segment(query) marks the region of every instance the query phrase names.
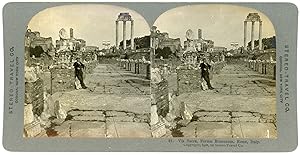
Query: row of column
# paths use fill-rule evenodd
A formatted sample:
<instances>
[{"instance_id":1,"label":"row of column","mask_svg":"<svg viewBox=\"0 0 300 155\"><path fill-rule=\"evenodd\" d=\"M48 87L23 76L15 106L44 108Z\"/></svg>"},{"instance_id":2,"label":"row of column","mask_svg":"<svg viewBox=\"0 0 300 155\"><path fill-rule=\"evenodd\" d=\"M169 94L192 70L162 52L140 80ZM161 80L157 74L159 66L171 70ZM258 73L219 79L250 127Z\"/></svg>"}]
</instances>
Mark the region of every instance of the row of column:
<instances>
[{"instance_id":1,"label":"row of column","mask_svg":"<svg viewBox=\"0 0 300 155\"><path fill-rule=\"evenodd\" d=\"M133 20L129 21L131 22L131 34L130 38L131 42L131 48L133 51L134 47L134 37L133 39L134 31L134 22ZM128 21L123 21L123 48L125 51L126 47L126 22ZM119 20L117 20L116 23L116 48L120 47L119 46L119 29L118 31L119 27Z\"/></svg>"},{"instance_id":2,"label":"row of column","mask_svg":"<svg viewBox=\"0 0 300 155\"><path fill-rule=\"evenodd\" d=\"M259 23L259 37L258 35L259 39L259 50L262 50L262 21L258 21ZM247 47L247 24L249 21L244 21L244 48L246 51ZM255 22L257 21L251 21L252 22L251 31L251 50L254 50L254 30Z\"/></svg>"},{"instance_id":3,"label":"row of column","mask_svg":"<svg viewBox=\"0 0 300 155\"><path fill-rule=\"evenodd\" d=\"M127 70L128 71L134 71L134 74L144 74L146 79L150 79L151 75L151 65L147 63L134 62L130 62L120 61L119 64L119 66Z\"/></svg>"}]
</instances>

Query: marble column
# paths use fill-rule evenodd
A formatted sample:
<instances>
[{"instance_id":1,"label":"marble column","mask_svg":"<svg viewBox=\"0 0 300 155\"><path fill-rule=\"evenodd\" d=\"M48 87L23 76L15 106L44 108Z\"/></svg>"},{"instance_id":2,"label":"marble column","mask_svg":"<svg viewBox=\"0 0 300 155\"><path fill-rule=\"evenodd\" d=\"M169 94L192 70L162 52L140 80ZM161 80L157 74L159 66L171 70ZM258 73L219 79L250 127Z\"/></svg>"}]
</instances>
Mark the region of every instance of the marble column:
<instances>
[{"instance_id":1,"label":"marble column","mask_svg":"<svg viewBox=\"0 0 300 155\"><path fill-rule=\"evenodd\" d=\"M134 50L134 35L133 37L134 33L134 20L132 20L131 23L131 49Z\"/></svg>"},{"instance_id":2,"label":"marble column","mask_svg":"<svg viewBox=\"0 0 300 155\"><path fill-rule=\"evenodd\" d=\"M254 50L254 27L255 21L252 21L251 34L251 50Z\"/></svg>"},{"instance_id":3,"label":"marble column","mask_svg":"<svg viewBox=\"0 0 300 155\"><path fill-rule=\"evenodd\" d=\"M262 21L259 21L259 50L262 50Z\"/></svg>"},{"instance_id":4,"label":"marble column","mask_svg":"<svg viewBox=\"0 0 300 155\"><path fill-rule=\"evenodd\" d=\"M126 21L123 21L123 48L125 51L126 47Z\"/></svg>"},{"instance_id":5,"label":"marble column","mask_svg":"<svg viewBox=\"0 0 300 155\"><path fill-rule=\"evenodd\" d=\"M244 21L244 50L247 50L247 21Z\"/></svg>"},{"instance_id":6,"label":"marble column","mask_svg":"<svg viewBox=\"0 0 300 155\"><path fill-rule=\"evenodd\" d=\"M116 21L116 49L119 49L119 42L118 38L119 40L118 36L119 30L118 31L119 27L118 29L119 25L118 27L119 23L118 25L119 21Z\"/></svg>"}]
</instances>

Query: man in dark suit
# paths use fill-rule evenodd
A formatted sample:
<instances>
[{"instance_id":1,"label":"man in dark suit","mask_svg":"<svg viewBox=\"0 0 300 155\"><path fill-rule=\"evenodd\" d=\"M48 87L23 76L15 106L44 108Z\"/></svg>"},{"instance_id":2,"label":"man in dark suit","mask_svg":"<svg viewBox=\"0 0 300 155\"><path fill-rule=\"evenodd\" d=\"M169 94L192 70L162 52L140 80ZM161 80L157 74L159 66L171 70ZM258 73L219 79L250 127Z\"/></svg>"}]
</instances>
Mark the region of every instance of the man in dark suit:
<instances>
[{"instance_id":1,"label":"man in dark suit","mask_svg":"<svg viewBox=\"0 0 300 155\"><path fill-rule=\"evenodd\" d=\"M76 58L76 61L73 65L75 69L75 77L78 78L78 79L80 82L82 88L85 89L87 88L84 83L83 80L83 69L85 68L84 64L80 62L80 58Z\"/></svg>"},{"instance_id":2,"label":"man in dark suit","mask_svg":"<svg viewBox=\"0 0 300 155\"><path fill-rule=\"evenodd\" d=\"M209 70L211 69L211 65L209 65L206 58L204 58L202 63L200 64L201 74L201 78L205 78L204 79L206 82L208 86L208 88L212 90L213 89L214 89L211 85L209 75Z\"/></svg>"}]
</instances>

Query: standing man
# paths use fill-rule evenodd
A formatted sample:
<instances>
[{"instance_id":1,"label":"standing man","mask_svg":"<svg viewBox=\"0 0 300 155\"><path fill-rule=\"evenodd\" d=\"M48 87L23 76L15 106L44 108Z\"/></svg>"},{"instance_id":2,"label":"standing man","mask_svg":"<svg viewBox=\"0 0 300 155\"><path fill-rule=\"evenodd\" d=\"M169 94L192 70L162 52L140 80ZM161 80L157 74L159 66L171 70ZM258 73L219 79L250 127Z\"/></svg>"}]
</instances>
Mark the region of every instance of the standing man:
<instances>
[{"instance_id":1,"label":"standing man","mask_svg":"<svg viewBox=\"0 0 300 155\"><path fill-rule=\"evenodd\" d=\"M73 65L75 69L75 78L79 78L78 79L80 82L82 88L85 89L87 88L84 83L83 80L83 69L85 68L84 64L80 62L80 58L76 58L76 61Z\"/></svg>"},{"instance_id":2,"label":"standing man","mask_svg":"<svg viewBox=\"0 0 300 155\"><path fill-rule=\"evenodd\" d=\"M201 74L201 78L204 78L205 82L206 81L208 88L212 90L213 89L214 89L211 85L209 75L209 70L211 69L211 65L209 65L206 58L203 58L203 62L200 64Z\"/></svg>"}]
</instances>

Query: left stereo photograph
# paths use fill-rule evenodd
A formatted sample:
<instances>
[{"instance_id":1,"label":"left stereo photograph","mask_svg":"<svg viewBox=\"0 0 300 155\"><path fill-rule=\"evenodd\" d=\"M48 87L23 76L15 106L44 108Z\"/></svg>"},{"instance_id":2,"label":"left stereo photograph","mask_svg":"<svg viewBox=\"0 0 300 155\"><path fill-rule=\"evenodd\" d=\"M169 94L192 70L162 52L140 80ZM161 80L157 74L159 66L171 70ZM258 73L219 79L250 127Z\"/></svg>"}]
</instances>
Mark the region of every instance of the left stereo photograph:
<instances>
[{"instance_id":1,"label":"left stereo photograph","mask_svg":"<svg viewBox=\"0 0 300 155\"><path fill-rule=\"evenodd\" d=\"M87 138L151 138L150 121L150 108L151 104L150 93L150 35L149 26L145 19L135 11L122 7L110 5L78 5L66 5L48 8L41 11L32 18L28 24L25 36L25 90L24 113L24 126L23 137L54 137Z\"/></svg>"}]
</instances>

